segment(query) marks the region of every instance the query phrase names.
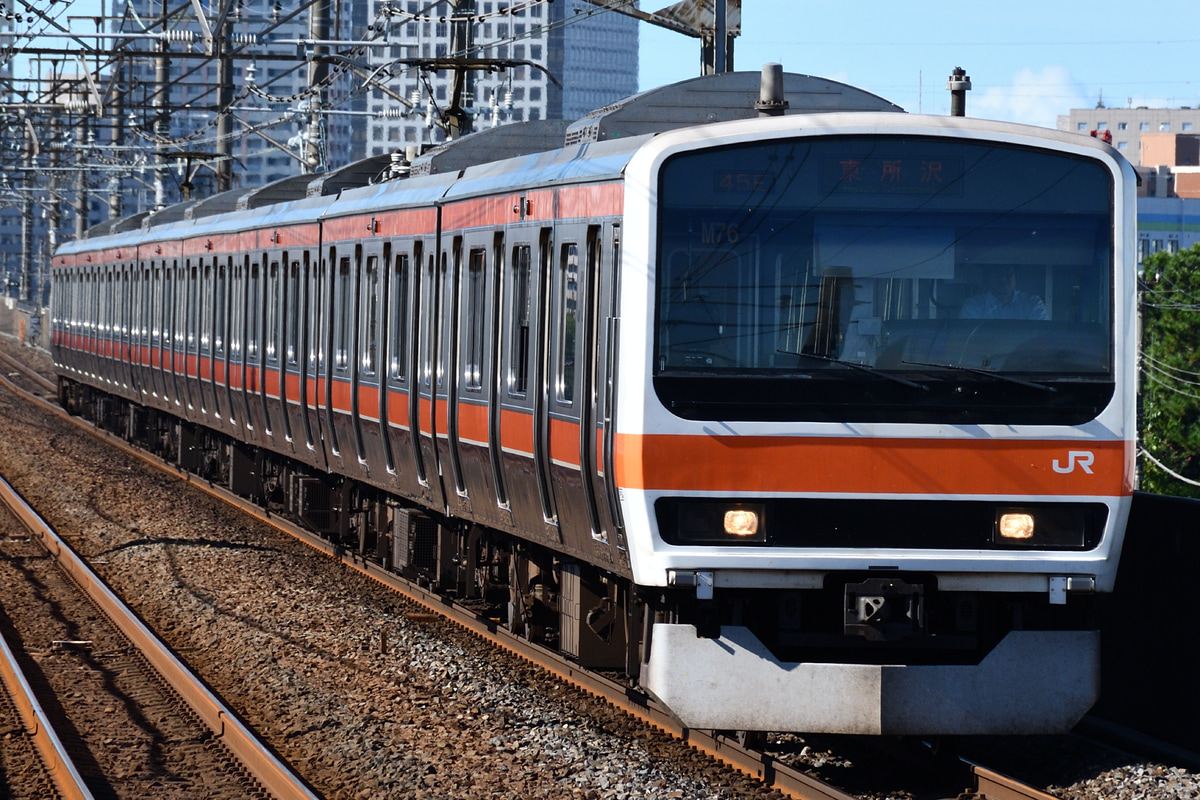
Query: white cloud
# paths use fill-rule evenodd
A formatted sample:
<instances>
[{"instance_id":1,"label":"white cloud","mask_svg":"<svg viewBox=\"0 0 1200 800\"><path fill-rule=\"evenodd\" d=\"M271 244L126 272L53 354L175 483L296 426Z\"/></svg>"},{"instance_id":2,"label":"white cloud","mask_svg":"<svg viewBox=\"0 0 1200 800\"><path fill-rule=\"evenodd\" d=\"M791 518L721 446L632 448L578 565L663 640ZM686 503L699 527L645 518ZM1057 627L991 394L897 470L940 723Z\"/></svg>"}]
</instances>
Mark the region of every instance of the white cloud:
<instances>
[{"instance_id":1,"label":"white cloud","mask_svg":"<svg viewBox=\"0 0 1200 800\"><path fill-rule=\"evenodd\" d=\"M1084 85L1074 78L1065 66L1047 66L1039 70L1024 67L1016 73L1009 84L981 86L979 81L975 81L974 90L967 96L967 112L970 116L1016 122L1055 128L1057 115L1066 115L1071 108L1086 108L1094 106L1099 97L1088 97Z\"/></svg>"}]
</instances>

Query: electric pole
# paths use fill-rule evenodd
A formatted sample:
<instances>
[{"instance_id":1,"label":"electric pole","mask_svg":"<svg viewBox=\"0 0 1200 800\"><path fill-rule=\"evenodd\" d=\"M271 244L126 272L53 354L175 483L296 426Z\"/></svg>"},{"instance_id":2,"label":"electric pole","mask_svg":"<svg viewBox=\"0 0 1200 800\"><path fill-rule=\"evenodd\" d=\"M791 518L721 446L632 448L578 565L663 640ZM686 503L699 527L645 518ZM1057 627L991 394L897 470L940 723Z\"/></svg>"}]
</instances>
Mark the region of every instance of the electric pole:
<instances>
[{"instance_id":1,"label":"electric pole","mask_svg":"<svg viewBox=\"0 0 1200 800\"><path fill-rule=\"evenodd\" d=\"M114 65L110 99L107 106L112 110L113 125L110 140L111 144L118 145L124 142L125 136L125 111L123 102L124 96L123 88L124 84L125 66L123 58L118 58ZM116 219L121 217L123 208L121 187L119 178L114 176L109 182L109 219Z\"/></svg>"},{"instance_id":2,"label":"electric pole","mask_svg":"<svg viewBox=\"0 0 1200 800\"><path fill-rule=\"evenodd\" d=\"M161 29L163 36L158 43L159 54L155 62L155 93L151 104L155 112L153 129L155 136L155 165L154 176L155 210L162 209L166 204L166 189L165 185L168 169L167 160L166 141L170 134L170 105L169 90L170 72L169 43L166 35L168 28L168 0L162 0Z\"/></svg>"},{"instance_id":3,"label":"electric pole","mask_svg":"<svg viewBox=\"0 0 1200 800\"><path fill-rule=\"evenodd\" d=\"M323 168L322 149L322 110L326 107L327 99L328 59L328 45L314 44L309 62L308 77L310 94L308 98L309 110L309 124L304 138L305 144L305 171L311 173L321 172ZM317 43L330 40L330 15L329 0L315 0L310 9L310 39Z\"/></svg>"},{"instance_id":4,"label":"electric pole","mask_svg":"<svg viewBox=\"0 0 1200 800\"><path fill-rule=\"evenodd\" d=\"M232 120L229 108L233 101L233 64L228 50L231 44L232 22L226 14L221 22L219 31L214 31L214 52L217 60L218 108L216 152L217 156L216 173L216 190L219 194L232 188Z\"/></svg>"},{"instance_id":5,"label":"electric pole","mask_svg":"<svg viewBox=\"0 0 1200 800\"><path fill-rule=\"evenodd\" d=\"M21 212L21 242L22 254L19 290L19 300L26 302L30 300L30 286L34 255L33 216L33 194L36 188L35 159L38 152L38 145L33 125L29 118L23 116L25 139L23 166Z\"/></svg>"},{"instance_id":6,"label":"electric pole","mask_svg":"<svg viewBox=\"0 0 1200 800\"><path fill-rule=\"evenodd\" d=\"M87 170L82 168L87 161L91 150L89 140L88 123L86 115L82 113L76 125L76 145L80 167L77 171L75 179L76 199L75 238L82 239L86 234L89 223L89 196L87 180Z\"/></svg>"},{"instance_id":7,"label":"electric pole","mask_svg":"<svg viewBox=\"0 0 1200 800\"><path fill-rule=\"evenodd\" d=\"M455 69L450 103L447 112L447 137L451 140L472 132L472 121L463 104L473 105L474 97L474 85L473 70L465 68ZM475 0L448 0L451 24L450 33L450 58L470 58L473 47L473 18L475 11Z\"/></svg>"}]
</instances>

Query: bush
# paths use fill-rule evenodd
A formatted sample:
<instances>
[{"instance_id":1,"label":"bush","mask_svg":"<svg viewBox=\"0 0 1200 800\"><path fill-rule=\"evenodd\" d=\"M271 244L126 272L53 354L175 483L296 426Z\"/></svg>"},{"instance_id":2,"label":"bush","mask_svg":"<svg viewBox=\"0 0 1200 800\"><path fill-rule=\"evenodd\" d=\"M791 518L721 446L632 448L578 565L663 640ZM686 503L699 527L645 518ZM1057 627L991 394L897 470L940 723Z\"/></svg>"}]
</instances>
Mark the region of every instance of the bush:
<instances>
[{"instance_id":1,"label":"bush","mask_svg":"<svg viewBox=\"0 0 1200 800\"><path fill-rule=\"evenodd\" d=\"M1141 457L1142 475L1141 488L1145 491L1189 497L1200 497L1200 248L1200 244L1171 255L1161 251L1144 259L1143 311L1141 444L1144 450L1164 467L1181 476L1183 480L1174 477L1149 458Z\"/></svg>"}]
</instances>

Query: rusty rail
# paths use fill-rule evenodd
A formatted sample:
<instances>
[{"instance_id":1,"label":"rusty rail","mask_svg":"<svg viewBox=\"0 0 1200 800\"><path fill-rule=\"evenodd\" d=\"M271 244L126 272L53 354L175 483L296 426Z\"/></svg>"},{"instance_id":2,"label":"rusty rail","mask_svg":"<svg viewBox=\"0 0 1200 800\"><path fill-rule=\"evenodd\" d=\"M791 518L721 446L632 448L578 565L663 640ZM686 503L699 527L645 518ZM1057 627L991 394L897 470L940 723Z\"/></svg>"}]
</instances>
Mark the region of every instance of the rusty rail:
<instances>
[{"instance_id":1,"label":"rusty rail","mask_svg":"<svg viewBox=\"0 0 1200 800\"><path fill-rule=\"evenodd\" d=\"M91 793L47 717L23 672L13 651L4 637L0 635L0 675L45 766L64 800L94 800Z\"/></svg>"},{"instance_id":2,"label":"rusty rail","mask_svg":"<svg viewBox=\"0 0 1200 800\"><path fill-rule=\"evenodd\" d=\"M975 779L975 794L987 800L1059 800L1056 797L1017 780L992 771L980 765L967 762L971 769Z\"/></svg>"},{"instance_id":3,"label":"rusty rail","mask_svg":"<svg viewBox=\"0 0 1200 800\"><path fill-rule=\"evenodd\" d=\"M17 359L0 350L0 362L7 366L20 372L26 377L45 389L48 392L52 393L56 391L57 387L55 383Z\"/></svg>"},{"instance_id":4,"label":"rusty rail","mask_svg":"<svg viewBox=\"0 0 1200 800\"><path fill-rule=\"evenodd\" d=\"M39 538L49 553L146 658L163 679L192 709L207 727L214 732L267 792L279 800L319 800L317 796L249 730L231 710L202 683L140 619L112 591L107 585L49 526L4 479L0 477L0 498L31 533Z\"/></svg>"}]
</instances>

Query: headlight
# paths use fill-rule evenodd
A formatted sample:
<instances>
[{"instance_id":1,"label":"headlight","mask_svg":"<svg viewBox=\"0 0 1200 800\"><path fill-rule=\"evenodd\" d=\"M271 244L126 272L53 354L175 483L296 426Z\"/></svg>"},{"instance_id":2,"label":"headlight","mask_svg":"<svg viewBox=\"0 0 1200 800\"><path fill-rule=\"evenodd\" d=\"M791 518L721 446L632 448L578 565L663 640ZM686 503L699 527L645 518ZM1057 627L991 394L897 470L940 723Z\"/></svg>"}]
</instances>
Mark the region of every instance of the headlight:
<instances>
[{"instance_id":1,"label":"headlight","mask_svg":"<svg viewBox=\"0 0 1200 800\"><path fill-rule=\"evenodd\" d=\"M665 539L679 544L695 543L718 544L766 543L765 505L730 502L683 501L678 504L676 514L659 518L665 524L662 532ZM668 519L674 515L673 526Z\"/></svg>"},{"instance_id":2,"label":"headlight","mask_svg":"<svg viewBox=\"0 0 1200 800\"><path fill-rule=\"evenodd\" d=\"M1029 514L1008 512L1000 515L997 529L1000 539L1008 541L1025 540L1033 538L1035 531L1035 525L1033 516Z\"/></svg>"},{"instance_id":3,"label":"headlight","mask_svg":"<svg viewBox=\"0 0 1200 800\"><path fill-rule=\"evenodd\" d=\"M724 529L727 534L739 537L750 537L757 534L759 526L759 514L757 510L749 509L732 509L725 512L724 523Z\"/></svg>"},{"instance_id":4,"label":"headlight","mask_svg":"<svg viewBox=\"0 0 1200 800\"><path fill-rule=\"evenodd\" d=\"M1086 529L1083 509L1076 507L1035 507L1031 508L1001 507L996 509L993 537L993 544L1018 549L1061 548L1084 548L1086 544Z\"/></svg>"}]
</instances>

